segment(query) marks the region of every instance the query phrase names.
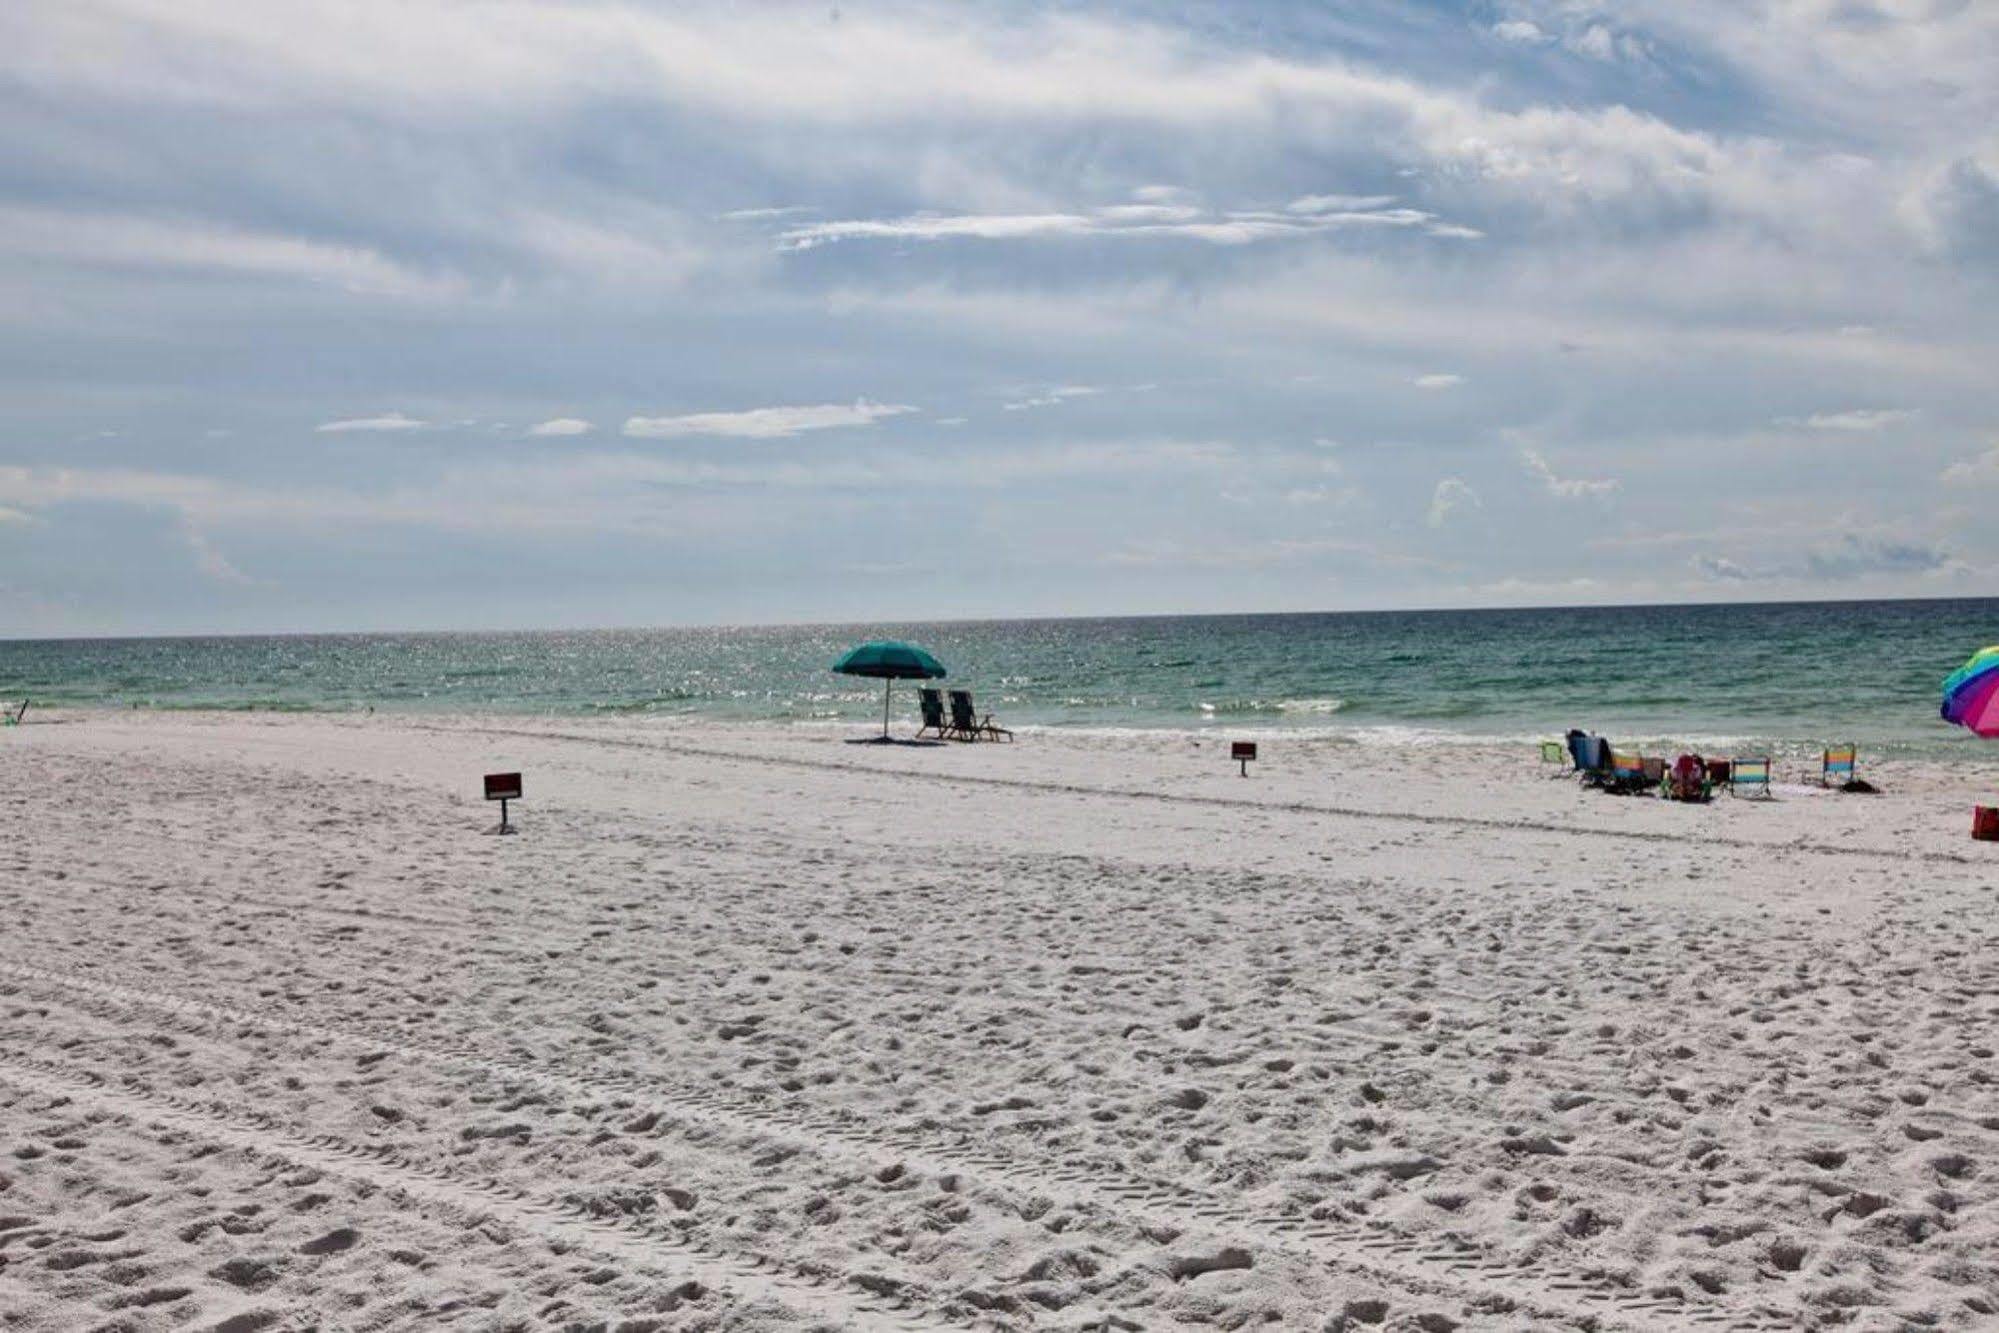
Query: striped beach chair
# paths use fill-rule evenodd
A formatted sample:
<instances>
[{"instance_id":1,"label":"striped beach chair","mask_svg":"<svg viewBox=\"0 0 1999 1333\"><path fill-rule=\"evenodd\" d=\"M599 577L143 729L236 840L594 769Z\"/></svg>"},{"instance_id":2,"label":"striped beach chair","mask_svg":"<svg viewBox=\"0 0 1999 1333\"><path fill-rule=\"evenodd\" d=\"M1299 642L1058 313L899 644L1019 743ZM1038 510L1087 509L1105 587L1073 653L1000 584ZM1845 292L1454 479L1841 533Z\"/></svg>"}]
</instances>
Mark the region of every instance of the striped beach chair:
<instances>
[{"instance_id":1,"label":"striped beach chair","mask_svg":"<svg viewBox=\"0 0 1999 1333\"><path fill-rule=\"evenodd\" d=\"M1822 786L1843 785L1856 779L1857 746L1848 745L1844 747L1828 749L1822 753L1822 766L1819 781Z\"/></svg>"},{"instance_id":2,"label":"striped beach chair","mask_svg":"<svg viewBox=\"0 0 1999 1333\"><path fill-rule=\"evenodd\" d=\"M1771 787L1771 759L1767 756L1754 757L1735 757L1730 762L1729 790L1736 796L1749 795L1770 798L1774 796Z\"/></svg>"},{"instance_id":3,"label":"striped beach chair","mask_svg":"<svg viewBox=\"0 0 1999 1333\"><path fill-rule=\"evenodd\" d=\"M1646 760L1642 756L1622 753L1612 750L1610 758L1610 773L1608 786L1613 792L1628 793L1642 790L1648 785Z\"/></svg>"}]
</instances>

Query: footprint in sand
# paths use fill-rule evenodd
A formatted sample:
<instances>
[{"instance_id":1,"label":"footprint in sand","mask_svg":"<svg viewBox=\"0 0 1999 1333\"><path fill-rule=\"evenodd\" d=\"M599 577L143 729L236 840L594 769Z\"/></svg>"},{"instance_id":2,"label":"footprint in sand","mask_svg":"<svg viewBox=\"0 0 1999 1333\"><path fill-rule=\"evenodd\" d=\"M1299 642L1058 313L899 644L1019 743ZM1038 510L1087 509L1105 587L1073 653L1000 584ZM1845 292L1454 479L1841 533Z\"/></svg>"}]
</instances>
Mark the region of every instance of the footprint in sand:
<instances>
[{"instance_id":1,"label":"footprint in sand","mask_svg":"<svg viewBox=\"0 0 1999 1333\"><path fill-rule=\"evenodd\" d=\"M358 1234L354 1229L343 1227L329 1232L299 1247L299 1253L312 1256L317 1256L341 1252L351 1248L358 1239Z\"/></svg>"},{"instance_id":2,"label":"footprint in sand","mask_svg":"<svg viewBox=\"0 0 1999 1333\"><path fill-rule=\"evenodd\" d=\"M206 1333L259 1333L278 1324L281 1317L277 1312L266 1310L252 1310L232 1315L211 1326Z\"/></svg>"}]
</instances>

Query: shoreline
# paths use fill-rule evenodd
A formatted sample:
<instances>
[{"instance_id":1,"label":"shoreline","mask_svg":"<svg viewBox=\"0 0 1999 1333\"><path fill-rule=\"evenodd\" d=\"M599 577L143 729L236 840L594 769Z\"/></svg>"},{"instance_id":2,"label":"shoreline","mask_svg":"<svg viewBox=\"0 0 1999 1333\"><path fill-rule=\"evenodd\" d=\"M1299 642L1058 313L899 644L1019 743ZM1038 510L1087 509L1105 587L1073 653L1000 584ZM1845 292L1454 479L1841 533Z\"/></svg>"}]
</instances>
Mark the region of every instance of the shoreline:
<instances>
[{"instance_id":1,"label":"shoreline","mask_svg":"<svg viewBox=\"0 0 1999 1333\"><path fill-rule=\"evenodd\" d=\"M1107 742L1148 737L1165 744L1243 740L1360 752L1436 749L1532 755L1543 741L1560 741L1570 724L1609 735L1621 750L1634 749L1669 758L1688 751L1716 758L1764 753L1788 765L1813 761L1821 750L1857 740L1853 731L1826 730L1818 738L1776 737L1695 722L1680 730L1567 723L1542 730L1478 731L1413 723L1305 722L1273 726L1256 714L1226 715L1192 722L1056 723L1022 720L993 706L997 719L1022 737L1055 742ZM704 712L615 707L583 709L450 708L357 705L333 707L277 704L186 704L35 703L28 726L111 718L287 718L437 725L632 727L663 732L682 730L833 737L879 725L879 712L849 716L744 718ZM1863 770L1881 763L1935 765L1966 773L1988 768L1999 775L1999 746L1939 722L1936 736L1919 739L1858 739ZM912 737L919 722L913 713L894 717L891 728L898 736Z\"/></svg>"}]
</instances>

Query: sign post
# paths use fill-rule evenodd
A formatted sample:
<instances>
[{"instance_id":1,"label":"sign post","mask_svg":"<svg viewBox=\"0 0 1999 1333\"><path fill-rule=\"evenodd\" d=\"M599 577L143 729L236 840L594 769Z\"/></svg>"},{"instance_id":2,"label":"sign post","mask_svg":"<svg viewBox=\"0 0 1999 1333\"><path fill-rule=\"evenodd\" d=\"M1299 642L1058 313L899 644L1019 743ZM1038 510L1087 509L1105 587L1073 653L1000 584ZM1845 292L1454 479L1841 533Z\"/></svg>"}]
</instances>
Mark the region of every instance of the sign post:
<instances>
[{"instance_id":1,"label":"sign post","mask_svg":"<svg viewBox=\"0 0 1999 1333\"><path fill-rule=\"evenodd\" d=\"M484 776L484 795L488 801L499 800L502 807L501 820L497 833L502 834L512 834L518 831L508 822L508 801L522 797L522 777L519 772L510 773L488 774Z\"/></svg>"},{"instance_id":2,"label":"sign post","mask_svg":"<svg viewBox=\"0 0 1999 1333\"><path fill-rule=\"evenodd\" d=\"M1240 763L1240 776L1247 777L1247 763L1258 758L1257 742L1236 741L1231 744L1231 758Z\"/></svg>"}]
</instances>

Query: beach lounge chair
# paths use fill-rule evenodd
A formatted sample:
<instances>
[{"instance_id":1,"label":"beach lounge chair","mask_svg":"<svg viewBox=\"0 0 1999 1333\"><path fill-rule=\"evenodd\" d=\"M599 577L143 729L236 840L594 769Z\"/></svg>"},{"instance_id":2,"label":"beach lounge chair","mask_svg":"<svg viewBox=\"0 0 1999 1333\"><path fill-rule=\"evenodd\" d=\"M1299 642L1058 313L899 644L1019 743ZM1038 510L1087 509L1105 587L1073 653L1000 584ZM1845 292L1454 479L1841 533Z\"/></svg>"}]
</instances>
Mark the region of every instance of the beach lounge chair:
<instances>
[{"instance_id":1,"label":"beach lounge chair","mask_svg":"<svg viewBox=\"0 0 1999 1333\"><path fill-rule=\"evenodd\" d=\"M1770 799L1774 794L1771 788L1771 759L1767 756L1746 758L1737 756L1730 761L1729 789L1733 795L1740 796L1747 794Z\"/></svg>"},{"instance_id":2,"label":"beach lounge chair","mask_svg":"<svg viewBox=\"0 0 1999 1333\"><path fill-rule=\"evenodd\" d=\"M19 704L10 709L0 710L0 725L15 726L21 723L29 706L29 700L23 699Z\"/></svg>"},{"instance_id":3,"label":"beach lounge chair","mask_svg":"<svg viewBox=\"0 0 1999 1333\"><path fill-rule=\"evenodd\" d=\"M947 738L947 723L942 692L934 688L920 688L918 692L922 723L916 735L919 739L927 732L934 732L939 740Z\"/></svg>"},{"instance_id":4,"label":"beach lounge chair","mask_svg":"<svg viewBox=\"0 0 1999 1333\"><path fill-rule=\"evenodd\" d=\"M1640 757L1643 784L1646 789L1664 791L1667 771L1667 764L1663 757Z\"/></svg>"},{"instance_id":5,"label":"beach lounge chair","mask_svg":"<svg viewBox=\"0 0 1999 1333\"><path fill-rule=\"evenodd\" d=\"M1683 754L1676 759L1666 777L1664 793L1669 799L1685 802L1704 802L1710 799L1712 790L1706 762L1699 755Z\"/></svg>"},{"instance_id":6,"label":"beach lounge chair","mask_svg":"<svg viewBox=\"0 0 1999 1333\"><path fill-rule=\"evenodd\" d=\"M1855 780L1857 763L1857 746L1849 745L1841 748L1826 749L1822 754L1822 765L1819 781L1822 786L1844 785Z\"/></svg>"},{"instance_id":7,"label":"beach lounge chair","mask_svg":"<svg viewBox=\"0 0 1999 1333\"><path fill-rule=\"evenodd\" d=\"M1540 762L1544 765L1560 766L1573 761L1569 749L1560 741L1544 741L1539 744ZM1561 776L1567 769L1559 769L1554 776Z\"/></svg>"},{"instance_id":8,"label":"beach lounge chair","mask_svg":"<svg viewBox=\"0 0 1999 1333\"><path fill-rule=\"evenodd\" d=\"M949 694L951 714L950 731L955 738L973 741L982 740L1014 740L1012 732L993 723L989 715L981 719L976 713L970 691L952 690Z\"/></svg>"},{"instance_id":9,"label":"beach lounge chair","mask_svg":"<svg viewBox=\"0 0 1999 1333\"><path fill-rule=\"evenodd\" d=\"M1573 731L1569 738L1569 747L1579 779L1586 785L1601 786L1605 784L1610 774L1611 746L1604 738Z\"/></svg>"},{"instance_id":10,"label":"beach lounge chair","mask_svg":"<svg viewBox=\"0 0 1999 1333\"><path fill-rule=\"evenodd\" d=\"M1611 750L1607 788L1614 792L1627 794L1641 790L1648 785L1646 775L1646 764L1642 756L1617 752Z\"/></svg>"}]
</instances>

